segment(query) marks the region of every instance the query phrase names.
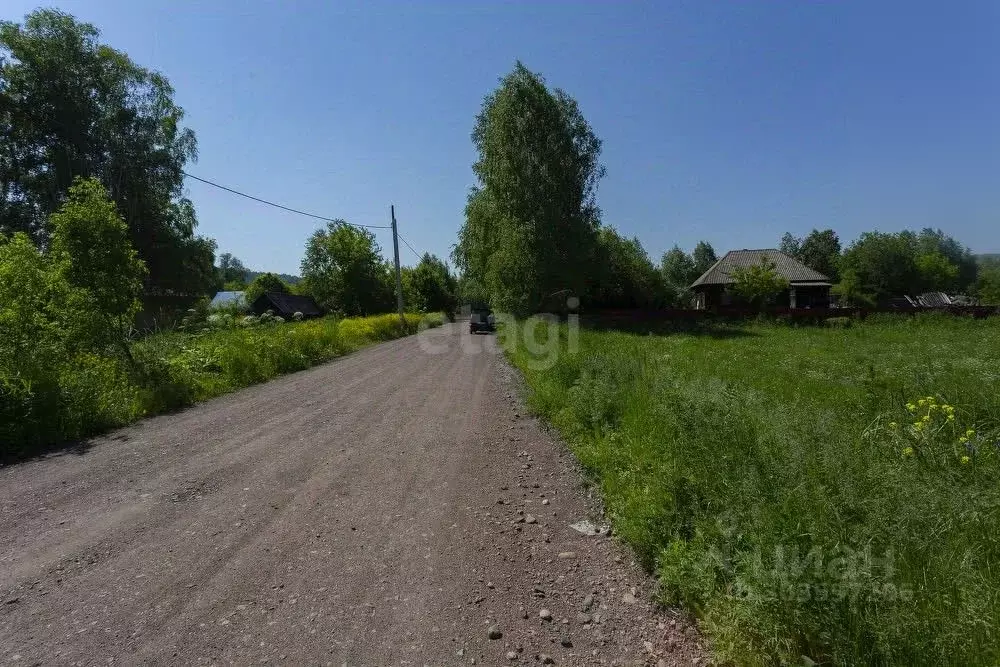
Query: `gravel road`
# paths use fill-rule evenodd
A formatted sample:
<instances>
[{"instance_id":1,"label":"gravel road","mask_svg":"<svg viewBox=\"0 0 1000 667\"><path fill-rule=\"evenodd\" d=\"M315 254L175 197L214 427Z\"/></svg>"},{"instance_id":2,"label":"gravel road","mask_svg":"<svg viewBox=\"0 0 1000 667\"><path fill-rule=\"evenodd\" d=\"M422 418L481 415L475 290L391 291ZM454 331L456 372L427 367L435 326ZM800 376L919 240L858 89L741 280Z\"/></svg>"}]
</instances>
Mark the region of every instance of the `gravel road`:
<instances>
[{"instance_id":1,"label":"gravel road","mask_svg":"<svg viewBox=\"0 0 1000 667\"><path fill-rule=\"evenodd\" d=\"M648 603L654 587L612 537L582 535L568 525L597 512L571 457L556 439L523 413L517 376L496 349L494 336L471 336L462 325L451 325L373 347L333 362L214 400L173 415L156 417L90 442L88 448L0 469L0 664L176 664L489 665L690 664L704 660L697 636L683 620Z\"/></svg>"}]
</instances>

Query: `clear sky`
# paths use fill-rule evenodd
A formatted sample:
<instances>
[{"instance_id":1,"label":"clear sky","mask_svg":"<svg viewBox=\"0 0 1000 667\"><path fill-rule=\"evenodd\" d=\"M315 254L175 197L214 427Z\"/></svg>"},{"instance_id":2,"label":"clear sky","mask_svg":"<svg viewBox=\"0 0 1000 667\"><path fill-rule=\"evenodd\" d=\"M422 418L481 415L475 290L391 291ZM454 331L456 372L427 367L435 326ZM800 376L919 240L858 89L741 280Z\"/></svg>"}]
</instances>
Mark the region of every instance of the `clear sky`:
<instances>
[{"instance_id":1,"label":"clear sky","mask_svg":"<svg viewBox=\"0 0 1000 667\"><path fill-rule=\"evenodd\" d=\"M358 223L385 224L394 202L402 234L416 249L447 257L461 223L474 154L469 134L483 98L518 59L573 96L603 142L607 173L598 193L604 222L640 239L655 261L675 243L688 250L705 238L718 250L776 246L782 233L833 227L846 243L864 230L941 227L978 252L1000 251L1000 3L993 0L966 2L747 2L484 2L383 3L108 0L48 1L101 28L105 41L169 78L198 138L200 158L188 172L287 205ZM321 223L256 204L192 181L187 185L204 233L253 269L297 273L305 239ZM18 20L37 3L5 0L0 17ZM391 236L379 230L380 245L391 256ZM413 253L401 246L403 263L415 263Z\"/></svg>"}]
</instances>

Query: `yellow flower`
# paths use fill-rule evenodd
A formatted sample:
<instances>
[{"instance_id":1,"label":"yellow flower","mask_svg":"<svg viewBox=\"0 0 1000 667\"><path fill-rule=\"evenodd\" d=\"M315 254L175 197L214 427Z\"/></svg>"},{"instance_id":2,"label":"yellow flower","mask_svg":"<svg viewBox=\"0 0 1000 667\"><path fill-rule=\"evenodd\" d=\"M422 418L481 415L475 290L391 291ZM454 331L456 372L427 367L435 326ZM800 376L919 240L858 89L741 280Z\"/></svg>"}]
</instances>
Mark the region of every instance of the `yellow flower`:
<instances>
[{"instance_id":1,"label":"yellow flower","mask_svg":"<svg viewBox=\"0 0 1000 667\"><path fill-rule=\"evenodd\" d=\"M914 451L912 447L908 446L902 450L902 455L905 457L909 457L913 455Z\"/></svg>"},{"instance_id":2,"label":"yellow flower","mask_svg":"<svg viewBox=\"0 0 1000 667\"><path fill-rule=\"evenodd\" d=\"M935 398L932 396L928 396L925 400L929 403L933 403L935 402Z\"/></svg>"},{"instance_id":3,"label":"yellow flower","mask_svg":"<svg viewBox=\"0 0 1000 667\"><path fill-rule=\"evenodd\" d=\"M972 429L968 429L965 434L967 438L971 438L975 435L975 431Z\"/></svg>"},{"instance_id":4,"label":"yellow flower","mask_svg":"<svg viewBox=\"0 0 1000 667\"><path fill-rule=\"evenodd\" d=\"M911 413L916 411L916 406L911 402L912 403L907 403L906 406L907 410L911 412Z\"/></svg>"},{"instance_id":5,"label":"yellow flower","mask_svg":"<svg viewBox=\"0 0 1000 667\"><path fill-rule=\"evenodd\" d=\"M963 455L960 460L963 465L968 464L970 461L970 457L966 455Z\"/></svg>"},{"instance_id":6,"label":"yellow flower","mask_svg":"<svg viewBox=\"0 0 1000 667\"><path fill-rule=\"evenodd\" d=\"M959 438L959 442L960 444L964 444L968 442L968 438L964 436L963 436Z\"/></svg>"},{"instance_id":7,"label":"yellow flower","mask_svg":"<svg viewBox=\"0 0 1000 667\"><path fill-rule=\"evenodd\" d=\"M922 417L922 421L926 423L930 422L932 420L931 419L930 415L926 415Z\"/></svg>"},{"instance_id":8,"label":"yellow flower","mask_svg":"<svg viewBox=\"0 0 1000 667\"><path fill-rule=\"evenodd\" d=\"M943 408L947 414L953 414L954 412L954 407L950 405L944 405Z\"/></svg>"},{"instance_id":9,"label":"yellow flower","mask_svg":"<svg viewBox=\"0 0 1000 667\"><path fill-rule=\"evenodd\" d=\"M919 399L917 404L920 408L921 407L925 406L926 402L926 399L920 398L922 399Z\"/></svg>"},{"instance_id":10,"label":"yellow flower","mask_svg":"<svg viewBox=\"0 0 1000 667\"><path fill-rule=\"evenodd\" d=\"M889 424L889 428L894 430L898 428L898 423L896 422L890 422Z\"/></svg>"},{"instance_id":11,"label":"yellow flower","mask_svg":"<svg viewBox=\"0 0 1000 667\"><path fill-rule=\"evenodd\" d=\"M949 413L947 416L946 421L951 422L952 422L956 419L955 418L953 413Z\"/></svg>"},{"instance_id":12,"label":"yellow flower","mask_svg":"<svg viewBox=\"0 0 1000 667\"><path fill-rule=\"evenodd\" d=\"M924 426L924 423L920 421L913 423L913 427L918 431L922 430Z\"/></svg>"}]
</instances>

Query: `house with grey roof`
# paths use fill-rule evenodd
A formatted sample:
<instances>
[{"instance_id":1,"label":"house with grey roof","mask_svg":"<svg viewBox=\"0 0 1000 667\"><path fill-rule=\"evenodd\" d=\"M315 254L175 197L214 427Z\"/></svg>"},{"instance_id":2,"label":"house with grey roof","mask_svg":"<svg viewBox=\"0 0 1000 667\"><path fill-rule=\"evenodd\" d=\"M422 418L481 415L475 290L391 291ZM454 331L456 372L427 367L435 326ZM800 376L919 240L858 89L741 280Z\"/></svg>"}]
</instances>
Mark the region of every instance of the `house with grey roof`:
<instances>
[{"instance_id":1,"label":"house with grey roof","mask_svg":"<svg viewBox=\"0 0 1000 667\"><path fill-rule=\"evenodd\" d=\"M733 272L759 265L766 259L773 263L776 272L788 281L790 287L777 295L775 305L780 307L801 308L826 308L830 306L830 290L832 286L830 278L812 269L777 249L732 250L717 261L689 287L695 295L694 308L705 309L739 305L738 299L731 289L734 284Z\"/></svg>"}]
</instances>

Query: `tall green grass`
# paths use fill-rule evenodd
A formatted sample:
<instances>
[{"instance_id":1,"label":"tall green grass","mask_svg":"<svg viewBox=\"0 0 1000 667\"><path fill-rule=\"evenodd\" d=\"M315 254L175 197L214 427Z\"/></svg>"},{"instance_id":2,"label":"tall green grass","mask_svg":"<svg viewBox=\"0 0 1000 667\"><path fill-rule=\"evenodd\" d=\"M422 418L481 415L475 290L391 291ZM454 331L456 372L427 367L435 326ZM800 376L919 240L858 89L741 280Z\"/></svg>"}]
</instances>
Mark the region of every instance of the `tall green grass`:
<instances>
[{"instance_id":1,"label":"tall green grass","mask_svg":"<svg viewBox=\"0 0 1000 667\"><path fill-rule=\"evenodd\" d=\"M89 354L58 361L44 383L26 383L15 375L0 375L0 462L16 460L58 444L131 423L143 417L177 409L287 373L302 370L369 345L415 333L420 325L437 327L443 322L440 315L423 316L407 313L405 326L396 315L279 323L245 327L235 326L198 332L164 332L136 341L131 347L132 362L111 352L106 356Z\"/></svg>"},{"instance_id":2,"label":"tall green grass","mask_svg":"<svg viewBox=\"0 0 1000 667\"><path fill-rule=\"evenodd\" d=\"M1000 655L1000 322L924 316L916 319L885 318L847 328L799 328L761 324L744 328L658 336L582 331L579 355L562 353L552 368L540 371L522 342L511 355L531 387L530 404L554 423L601 488L615 530L659 576L664 601L684 603L696 613L719 658L741 664L998 664ZM954 407L954 421L947 421L945 409L916 403L929 397ZM932 421L924 432L912 426L930 411ZM970 428L974 433L967 443L958 442ZM566 336L565 326L548 334Z\"/></svg>"}]
</instances>

